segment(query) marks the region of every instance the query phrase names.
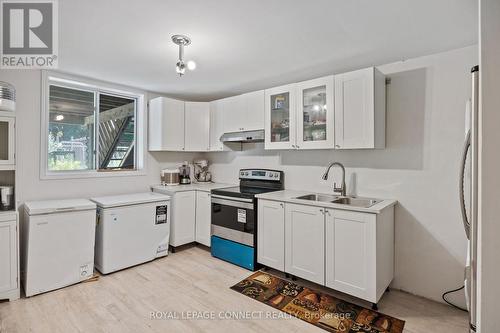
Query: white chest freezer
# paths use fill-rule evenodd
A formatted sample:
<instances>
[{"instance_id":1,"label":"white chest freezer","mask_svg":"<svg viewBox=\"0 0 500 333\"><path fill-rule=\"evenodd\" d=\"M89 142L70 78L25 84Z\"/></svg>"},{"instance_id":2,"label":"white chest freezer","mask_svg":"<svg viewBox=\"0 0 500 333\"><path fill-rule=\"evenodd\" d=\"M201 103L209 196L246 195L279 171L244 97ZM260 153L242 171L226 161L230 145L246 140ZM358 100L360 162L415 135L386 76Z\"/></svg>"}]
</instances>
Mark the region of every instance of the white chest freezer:
<instances>
[{"instance_id":1,"label":"white chest freezer","mask_svg":"<svg viewBox=\"0 0 500 333\"><path fill-rule=\"evenodd\" d=\"M25 203L25 215L21 230L22 244L22 275L26 297L64 287L92 277L93 273L96 214L96 206L92 201L82 199L74 200L58 200L29 202Z\"/></svg>"},{"instance_id":2,"label":"white chest freezer","mask_svg":"<svg viewBox=\"0 0 500 333\"><path fill-rule=\"evenodd\" d=\"M168 254L168 248L170 232L170 196L151 192L94 198L90 199L98 205L98 216L96 232L95 266L101 273L105 274L143 263Z\"/></svg>"}]
</instances>

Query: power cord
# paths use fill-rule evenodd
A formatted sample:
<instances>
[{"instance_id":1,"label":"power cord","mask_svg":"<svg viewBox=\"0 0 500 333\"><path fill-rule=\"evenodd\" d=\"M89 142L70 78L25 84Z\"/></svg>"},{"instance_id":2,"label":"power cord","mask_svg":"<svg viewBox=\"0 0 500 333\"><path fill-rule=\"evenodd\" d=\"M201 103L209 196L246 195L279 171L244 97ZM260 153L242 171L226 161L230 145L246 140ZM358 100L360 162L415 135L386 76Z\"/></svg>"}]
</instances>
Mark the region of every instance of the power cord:
<instances>
[{"instance_id":1,"label":"power cord","mask_svg":"<svg viewBox=\"0 0 500 333\"><path fill-rule=\"evenodd\" d=\"M459 291L465 288L464 287L463 285L462 287L452 290L446 292L442 294L442 298L446 303L455 308L465 312L468 312L468 310L464 308L458 306L450 302L446 299L446 295Z\"/></svg>"}]
</instances>

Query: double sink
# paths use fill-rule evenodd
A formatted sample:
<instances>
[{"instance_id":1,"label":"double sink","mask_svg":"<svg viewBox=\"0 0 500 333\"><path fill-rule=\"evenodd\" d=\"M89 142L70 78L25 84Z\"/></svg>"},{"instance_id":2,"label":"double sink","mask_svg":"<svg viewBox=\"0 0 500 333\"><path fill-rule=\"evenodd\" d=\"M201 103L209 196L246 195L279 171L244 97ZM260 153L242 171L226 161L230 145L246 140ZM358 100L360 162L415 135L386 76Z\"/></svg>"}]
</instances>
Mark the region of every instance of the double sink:
<instances>
[{"instance_id":1,"label":"double sink","mask_svg":"<svg viewBox=\"0 0 500 333\"><path fill-rule=\"evenodd\" d=\"M348 196L338 196L323 194L309 194L296 197L293 199L307 200L312 201L333 203L338 204L347 205L351 206L356 207L368 208L380 202L382 200L367 198Z\"/></svg>"}]
</instances>

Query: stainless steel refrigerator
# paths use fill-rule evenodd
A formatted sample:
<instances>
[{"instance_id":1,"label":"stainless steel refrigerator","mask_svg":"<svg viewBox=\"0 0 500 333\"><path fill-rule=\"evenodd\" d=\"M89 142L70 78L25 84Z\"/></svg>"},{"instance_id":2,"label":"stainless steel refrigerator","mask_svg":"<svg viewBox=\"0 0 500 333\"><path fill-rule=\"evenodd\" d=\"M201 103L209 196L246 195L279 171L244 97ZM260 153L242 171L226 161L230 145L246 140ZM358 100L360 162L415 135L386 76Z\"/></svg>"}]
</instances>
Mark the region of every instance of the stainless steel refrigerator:
<instances>
[{"instance_id":1,"label":"stainless steel refrigerator","mask_svg":"<svg viewBox=\"0 0 500 333\"><path fill-rule=\"evenodd\" d=\"M461 210L464 228L468 239L468 247L467 262L465 276L465 291L467 302L467 307L469 311L470 328L469 332L476 332L477 278L477 255L478 187L478 136L479 82L479 66L474 66L471 71L472 77L472 97L468 104L466 112L466 137L462 155L459 180Z\"/></svg>"}]
</instances>

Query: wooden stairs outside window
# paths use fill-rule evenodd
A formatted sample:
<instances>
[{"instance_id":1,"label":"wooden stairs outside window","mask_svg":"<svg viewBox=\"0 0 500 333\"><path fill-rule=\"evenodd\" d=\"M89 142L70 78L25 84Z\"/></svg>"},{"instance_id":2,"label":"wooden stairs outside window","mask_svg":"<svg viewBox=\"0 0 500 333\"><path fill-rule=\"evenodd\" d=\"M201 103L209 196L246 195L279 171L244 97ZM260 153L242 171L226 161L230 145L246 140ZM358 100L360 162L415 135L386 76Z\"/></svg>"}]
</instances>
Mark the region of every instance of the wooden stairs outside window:
<instances>
[{"instance_id":1,"label":"wooden stairs outside window","mask_svg":"<svg viewBox=\"0 0 500 333\"><path fill-rule=\"evenodd\" d=\"M110 169L133 169L135 162L134 154L135 144L135 122L134 105L130 104L122 107L101 112L99 116L99 169L103 170Z\"/></svg>"}]
</instances>

